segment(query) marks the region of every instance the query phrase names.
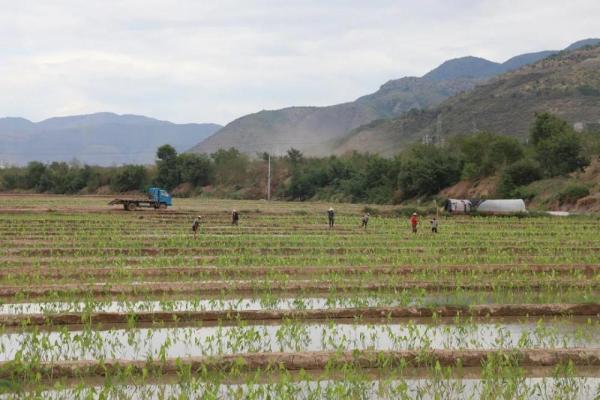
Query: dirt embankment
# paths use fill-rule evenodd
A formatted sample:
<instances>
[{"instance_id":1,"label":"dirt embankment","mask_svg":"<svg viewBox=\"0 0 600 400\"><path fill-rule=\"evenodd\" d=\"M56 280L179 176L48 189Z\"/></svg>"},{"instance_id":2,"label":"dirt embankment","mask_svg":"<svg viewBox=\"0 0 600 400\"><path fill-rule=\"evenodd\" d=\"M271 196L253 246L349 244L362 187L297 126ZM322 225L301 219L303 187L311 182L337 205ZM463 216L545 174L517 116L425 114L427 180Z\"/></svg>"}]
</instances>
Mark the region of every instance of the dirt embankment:
<instances>
[{"instance_id":1,"label":"dirt embankment","mask_svg":"<svg viewBox=\"0 0 600 400\"><path fill-rule=\"evenodd\" d=\"M0 362L0 378L14 378L22 375L35 374L45 378L60 378L116 375L126 371L135 375L148 374L175 374L183 368L189 368L192 372L205 370L226 372L231 371L276 371L287 370L291 371L304 370L311 371L347 365L368 369L381 368L391 368L402 365L414 367L427 367L438 363L443 366L479 367L489 359L495 357L500 357L522 367L542 367L571 364L578 366L600 366L600 349L588 349L574 348L568 349L485 350L413 350L391 351L324 351L283 353L279 352L234 354L215 357L198 357L167 359L152 363L145 360L136 361L128 360L72 361L45 362L30 366L26 366L12 362Z\"/></svg>"},{"instance_id":2,"label":"dirt embankment","mask_svg":"<svg viewBox=\"0 0 600 400\"><path fill-rule=\"evenodd\" d=\"M493 198L495 194L499 179L496 177L488 177L475 181L469 181L463 180L450 187L443 189L440 193L443 197L462 199L485 198Z\"/></svg>"},{"instance_id":3,"label":"dirt embankment","mask_svg":"<svg viewBox=\"0 0 600 400\"><path fill-rule=\"evenodd\" d=\"M511 304L503 305L446 306L442 307L386 307L297 310L247 310L233 311L229 310L209 311L172 311L127 313L121 312L98 312L87 314L78 313L36 314L0 315L0 326L9 327L29 325L78 325L83 323L100 324L121 324L130 322L134 320L138 323L150 323L232 321L244 320L251 321L280 321L286 319L317 320L337 320L361 318L371 319L406 318L454 317L461 316L486 317L561 316L595 316L600 317L600 304Z\"/></svg>"}]
</instances>

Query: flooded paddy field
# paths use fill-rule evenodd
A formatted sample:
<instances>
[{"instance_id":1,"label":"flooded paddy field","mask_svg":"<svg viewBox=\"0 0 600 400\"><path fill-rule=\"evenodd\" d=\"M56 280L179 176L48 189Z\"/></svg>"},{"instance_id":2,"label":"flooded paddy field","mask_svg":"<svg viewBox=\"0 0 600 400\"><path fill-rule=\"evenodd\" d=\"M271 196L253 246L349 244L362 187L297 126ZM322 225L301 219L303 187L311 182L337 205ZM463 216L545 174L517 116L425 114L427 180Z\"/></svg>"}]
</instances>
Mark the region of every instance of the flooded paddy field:
<instances>
[{"instance_id":1,"label":"flooded paddy field","mask_svg":"<svg viewBox=\"0 0 600 400\"><path fill-rule=\"evenodd\" d=\"M125 212L104 207L104 197L72 197L72 206L64 206L64 196L1 196L0 211L0 369L4 399L31 394L40 398L78 398L103 394L119 398L212 397L223 398L310 398L333 397L368 398L594 398L599 392L600 355L600 220L594 218L441 217L439 235L424 230L412 235L405 219L390 206L378 206L381 215L373 215L367 231L358 227L361 205L339 205L335 229L328 230L324 204L181 200L173 210ZM204 216L200 235L195 241L190 233L191 219L200 213ZM240 226L230 226L228 214L233 207L241 211ZM288 372L297 368L322 368L322 372ZM410 365L418 365L423 374L410 376ZM544 368L535 374L527 369L537 365ZM215 366L224 367L215 378ZM468 359L476 365L465 370Z\"/></svg>"}]
</instances>

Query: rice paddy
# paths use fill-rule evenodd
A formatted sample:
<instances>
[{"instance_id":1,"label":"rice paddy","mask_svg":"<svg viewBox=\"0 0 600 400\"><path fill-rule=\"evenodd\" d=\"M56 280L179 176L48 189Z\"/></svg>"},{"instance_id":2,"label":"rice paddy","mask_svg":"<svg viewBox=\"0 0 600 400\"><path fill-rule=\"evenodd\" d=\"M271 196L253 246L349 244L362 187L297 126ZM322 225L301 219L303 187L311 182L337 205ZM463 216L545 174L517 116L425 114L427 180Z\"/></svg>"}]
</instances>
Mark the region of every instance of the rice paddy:
<instances>
[{"instance_id":1,"label":"rice paddy","mask_svg":"<svg viewBox=\"0 0 600 400\"><path fill-rule=\"evenodd\" d=\"M365 229L360 228L362 205L336 205L336 227L328 229L326 211L330 204L179 199L172 210L127 212L105 206L109 199L98 197L34 196L0 195L0 398L232 398L236 399L399 398L443 399L486 398L595 399L600 393L600 220L596 217L440 217L439 234L429 232L427 216L422 216L418 234L411 233L407 218L396 214L392 206L378 206ZM199 236L194 240L190 226L197 214L204 216ZM240 225L231 226L230 209L240 210Z\"/></svg>"}]
</instances>

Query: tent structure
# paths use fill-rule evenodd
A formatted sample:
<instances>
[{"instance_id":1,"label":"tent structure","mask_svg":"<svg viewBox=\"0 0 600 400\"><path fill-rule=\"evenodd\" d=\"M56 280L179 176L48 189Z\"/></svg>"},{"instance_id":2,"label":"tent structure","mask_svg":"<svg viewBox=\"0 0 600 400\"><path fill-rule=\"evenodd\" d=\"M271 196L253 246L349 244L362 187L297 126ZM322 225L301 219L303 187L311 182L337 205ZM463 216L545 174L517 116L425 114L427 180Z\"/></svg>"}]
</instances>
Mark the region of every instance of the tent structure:
<instances>
[{"instance_id":1,"label":"tent structure","mask_svg":"<svg viewBox=\"0 0 600 400\"><path fill-rule=\"evenodd\" d=\"M518 213L523 213L528 212L526 208L525 203L522 199L493 199L491 200L485 200L480 203L477 208L477 211L483 213L507 214Z\"/></svg>"},{"instance_id":2,"label":"tent structure","mask_svg":"<svg viewBox=\"0 0 600 400\"><path fill-rule=\"evenodd\" d=\"M473 204L471 200L459 199L447 199L444 204L444 208L447 212L455 214L466 214L472 211L473 207Z\"/></svg>"},{"instance_id":3,"label":"tent structure","mask_svg":"<svg viewBox=\"0 0 600 400\"><path fill-rule=\"evenodd\" d=\"M453 214L467 214L473 211L484 213L503 214L522 213L527 212L525 204L522 199L503 199L481 200L457 199L447 199L444 205L445 212L446 211Z\"/></svg>"}]
</instances>

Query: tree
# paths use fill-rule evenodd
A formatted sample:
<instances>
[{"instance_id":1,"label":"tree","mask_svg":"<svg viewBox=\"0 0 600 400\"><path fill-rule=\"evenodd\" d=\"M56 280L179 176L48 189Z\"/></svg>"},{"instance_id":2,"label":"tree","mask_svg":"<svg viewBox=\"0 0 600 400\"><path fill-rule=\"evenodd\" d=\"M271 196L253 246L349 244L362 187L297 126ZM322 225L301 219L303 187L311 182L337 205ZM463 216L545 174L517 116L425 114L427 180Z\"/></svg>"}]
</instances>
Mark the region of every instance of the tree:
<instances>
[{"instance_id":1,"label":"tree","mask_svg":"<svg viewBox=\"0 0 600 400\"><path fill-rule=\"evenodd\" d=\"M286 162L287 162L292 173L296 171L304 161L304 157L302 153L298 150L294 148L290 148L286 153L285 157L284 158Z\"/></svg>"},{"instance_id":2,"label":"tree","mask_svg":"<svg viewBox=\"0 0 600 400\"><path fill-rule=\"evenodd\" d=\"M142 165L128 165L119 169L119 170L111 180L110 184L113 191L122 192L133 190L143 190L147 182L147 173L146 168Z\"/></svg>"},{"instance_id":3,"label":"tree","mask_svg":"<svg viewBox=\"0 0 600 400\"><path fill-rule=\"evenodd\" d=\"M177 151L170 145L166 144L158 148L157 153L157 176L154 182L160 187L170 190L176 187L181 181L177 163Z\"/></svg>"},{"instance_id":4,"label":"tree","mask_svg":"<svg viewBox=\"0 0 600 400\"><path fill-rule=\"evenodd\" d=\"M569 173L578 170L583 171L585 167L590 164L590 159L585 156L580 137L576 133L570 132L554 134L550 137L539 142L536 146L536 157L545 172L547 176L551 177Z\"/></svg>"},{"instance_id":5,"label":"tree","mask_svg":"<svg viewBox=\"0 0 600 400\"><path fill-rule=\"evenodd\" d=\"M297 166L302 162L304 158L303 153L299 151L300 150L294 148L290 148L287 152L286 154L286 158L289 162L292 167L296 167Z\"/></svg>"},{"instance_id":6,"label":"tree","mask_svg":"<svg viewBox=\"0 0 600 400\"><path fill-rule=\"evenodd\" d=\"M25 174L24 178L23 187L26 189L33 189L37 187L43 174L45 173L46 167L42 162L33 161L28 163Z\"/></svg>"},{"instance_id":7,"label":"tree","mask_svg":"<svg viewBox=\"0 0 600 400\"><path fill-rule=\"evenodd\" d=\"M69 165L64 162L52 162L45 170L41 176L38 184L36 190L40 192L48 192L60 194L69 192Z\"/></svg>"},{"instance_id":8,"label":"tree","mask_svg":"<svg viewBox=\"0 0 600 400\"><path fill-rule=\"evenodd\" d=\"M233 147L227 150L221 149L211 155L215 165L215 179L217 184L230 185L241 185L245 182L249 169L249 160L247 156L241 153Z\"/></svg>"},{"instance_id":9,"label":"tree","mask_svg":"<svg viewBox=\"0 0 600 400\"><path fill-rule=\"evenodd\" d=\"M157 150L157 158L162 161L172 161L176 159L177 155L177 151L171 145L167 144L160 146Z\"/></svg>"},{"instance_id":10,"label":"tree","mask_svg":"<svg viewBox=\"0 0 600 400\"><path fill-rule=\"evenodd\" d=\"M473 135L456 137L451 143L450 150L458 153L463 164L463 177L470 179L476 179L494 174L504 166L508 165L522 158L524 153L522 145L514 138L484 132Z\"/></svg>"},{"instance_id":11,"label":"tree","mask_svg":"<svg viewBox=\"0 0 600 400\"><path fill-rule=\"evenodd\" d=\"M516 138L505 136L495 135L494 139L490 144L488 154L489 159L494 166L496 170L506 165L509 165L523 158L524 154L523 146Z\"/></svg>"},{"instance_id":12,"label":"tree","mask_svg":"<svg viewBox=\"0 0 600 400\"><path fill-rule=\"evenodd\" d=\"M398 182L404 199L417 196L430 195L436 194L442 189L456 183L460 178L461 170L459 160L448 154L445 150L431 145L419 144L412 147L402 158L401 167L398 177Z\"/></svg>"},{"instance_id":13,"label":"tree","mask_svg":"<svg viewBox=\"0 0 600 400\"><path fill-rule=\"evenodd\" d=\"M568 123L557 116L547 112L542 113L536 113L534 121L530 130L530 138L531 142L534 146L547 139L557 134L571 131L572 130Z\"/></svg>"},{"instance_id":14,"label":"tree","mask_svg":"<svg viewBox=\"0 0 600 400\"><path fill-rule=\"evenodd\" d=\"M194 186L205 186L211 183L214 173L214 168L209 158L203 155L185 153L180 155L179 155L177 160L180 173L181 181L190 183Z\"/></svg>"},{"instance_id":15,"label":"tree","mask_svg":"<svg viewBox=\"0 0 600 400\"><path fill-rule=\"evenodd\" d=\"M585 156L581 138L565 121L554 115L547 113L537 114L530 133L531 139L535 149L537 159L544 171L545 175L550 177L568 173L578 170L583 170L590 162L589 158Z\"/></svg>"}]
</instances>

